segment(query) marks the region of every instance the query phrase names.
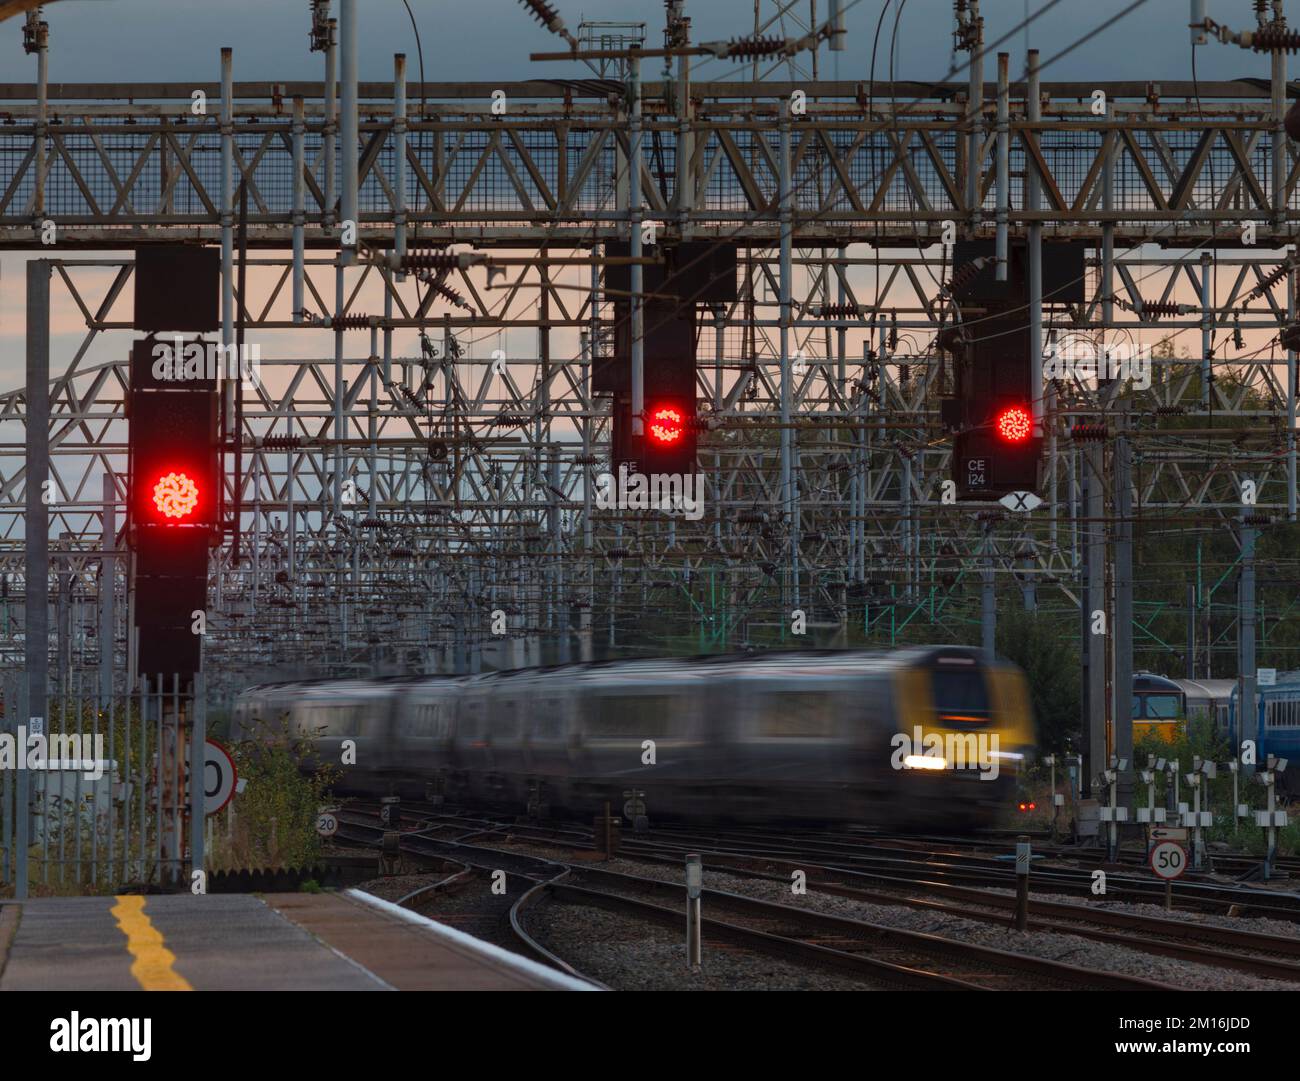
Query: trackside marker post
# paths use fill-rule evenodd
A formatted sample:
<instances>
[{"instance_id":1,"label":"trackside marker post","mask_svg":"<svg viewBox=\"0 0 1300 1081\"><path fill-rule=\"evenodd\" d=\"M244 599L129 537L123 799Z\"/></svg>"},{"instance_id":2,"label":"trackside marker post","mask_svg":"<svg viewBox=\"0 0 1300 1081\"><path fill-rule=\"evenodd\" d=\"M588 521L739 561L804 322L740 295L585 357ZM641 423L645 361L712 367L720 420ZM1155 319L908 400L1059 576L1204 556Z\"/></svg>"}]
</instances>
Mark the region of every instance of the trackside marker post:
<instances>
[{"instance_id":1,"label":"trackside marker post","mask_svg":"<svg viewBox=\"0 0 1300 1081\"><path fill-rule=\"evenodd\" d=\"M1031 845L1028 835L1021 835L1017 838L1015 867L1016 873L1016 894L1015 925L1017 930L1024 932L1027 928L1028 916L1029 878L1031 859Z\"/></svg>"},{"instance_id":2,"label":"trackside marker post","mask_svg":"<svg viewBox=\"0 0 1300 1081\"><path fill-rule=\"evenodd\" d=\"M1054 844L1058 835L1058 825L1059 811L1064 802L1064 795L1056 792L1055 773L1055 755L1046 755L1043 760L1049 767L1050 773L1050 787L1052 808L1051 827L1051 839Z\"/></svg>"},{"instance_id":3,"label":"trackside marker post","mask_svg":"<svg viewBox=\"0 0 1300 1081\"><path fill-rule=\"evenodd\" d=\"M688 899L687 910L687 941L688 963L693 971L699 971L701 967L701 904L702 882L702 863L700 854L688 854L686 858L686 882Z\"/></svg>"}]
</instances>

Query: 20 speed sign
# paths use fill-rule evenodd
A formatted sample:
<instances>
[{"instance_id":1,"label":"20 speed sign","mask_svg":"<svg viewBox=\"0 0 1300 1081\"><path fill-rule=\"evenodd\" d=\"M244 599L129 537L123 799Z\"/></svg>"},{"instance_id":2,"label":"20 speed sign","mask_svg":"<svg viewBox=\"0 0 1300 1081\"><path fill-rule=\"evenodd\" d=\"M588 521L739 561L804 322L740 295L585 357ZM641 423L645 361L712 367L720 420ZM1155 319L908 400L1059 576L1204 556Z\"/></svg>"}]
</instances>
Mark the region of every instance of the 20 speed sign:
<instances>
[{"instance_id":1,"label":"20 speed sign","mask_svg":"<svg viewBox=\"0 0 1300 1081\"><path fill-rule=\"evenodd\" d=\"M1169 841L1161 841L1151 849L1149 856L1150 867L1157 876L1167 880L1180 877L1187 868L1187 854L1180 844Z\"/></svg>"}]
</instances>

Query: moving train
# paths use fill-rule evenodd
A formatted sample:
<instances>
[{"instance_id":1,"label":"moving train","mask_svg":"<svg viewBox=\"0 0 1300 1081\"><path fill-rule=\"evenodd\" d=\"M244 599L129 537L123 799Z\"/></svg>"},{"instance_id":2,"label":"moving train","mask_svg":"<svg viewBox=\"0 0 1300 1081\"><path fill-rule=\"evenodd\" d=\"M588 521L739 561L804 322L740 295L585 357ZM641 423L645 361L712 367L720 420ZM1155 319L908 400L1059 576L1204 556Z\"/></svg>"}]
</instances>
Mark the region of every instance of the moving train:
<instances>
[{"instance_id":1,"label":"moving train","mask_svg":"<svg viewBox=\"0 0 1300 1081\"><path fill-rule=\"evenodd\" d=\"M1025 675L1012 664L987 662L973 647L940 646L888 651L817 651L598 662L476 675L269 684L247 689L234 710L234 736L256 738L281 727L293 736L312 738L318 759L339 762L344 739L356 741L355 765L345 766L339 792L421 798L435 792L454 802L524 810L529 804L575 815L598 812L606 800L619 809L635 790L649 817L709 817L734 821L794 820L953 828L984 826L1014 799L1016 773L1035 742Z\"/></svg>"}]
</instances>

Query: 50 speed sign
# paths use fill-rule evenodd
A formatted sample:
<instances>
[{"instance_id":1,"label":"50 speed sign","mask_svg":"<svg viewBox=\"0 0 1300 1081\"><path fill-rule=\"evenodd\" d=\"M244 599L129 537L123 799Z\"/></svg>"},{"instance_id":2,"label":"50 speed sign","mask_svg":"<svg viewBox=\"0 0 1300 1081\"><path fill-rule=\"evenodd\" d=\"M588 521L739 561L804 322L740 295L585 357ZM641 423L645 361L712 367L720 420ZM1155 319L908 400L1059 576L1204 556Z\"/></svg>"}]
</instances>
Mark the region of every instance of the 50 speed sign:
<instances>
[{"instance_id":1,"label":"50 speed sign","mask_svg":"<svg viewBox=\"0 0 1300 1081\"><path fill-rule=\"evenodd\" d=\"M1181 876L1187 868L1187 854L1181 845L1171 841L1163 841L1156 844L1151 850L1149 856L1150 867L1155 874L1163 879L1170 880Z\"/></svg>"}]
</instances>

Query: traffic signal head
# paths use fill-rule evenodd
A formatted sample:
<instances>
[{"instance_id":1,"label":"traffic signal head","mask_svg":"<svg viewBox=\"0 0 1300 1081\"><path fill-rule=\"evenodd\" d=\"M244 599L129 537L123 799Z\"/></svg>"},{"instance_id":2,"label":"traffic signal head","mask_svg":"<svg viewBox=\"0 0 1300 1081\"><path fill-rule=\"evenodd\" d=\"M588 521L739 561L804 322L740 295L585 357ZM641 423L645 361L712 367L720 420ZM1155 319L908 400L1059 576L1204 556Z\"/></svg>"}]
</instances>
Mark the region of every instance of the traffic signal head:
<instances>
[{"instance_id":1,"label":"traffic signal head","mask_svg":"<svg viewBox=\"0 0 1300 1081\"><path fill-rule=\"evenodd\" d=\"M956 408L949 411L949 422L957 431L954 439L953 474L959 499L996 499L1015 491L1036 492L1043 438L1035 432L1027 298L1017 297L1003 304L988 302L977 322L971 323L973 338L963 346L957 367Z\"/></svg>"},{"instance_id":2,"label":"traffic signal head","mask_svg":"<svg viewBox=\"0 0 1300 1081\"><path fill-rule=\"evenodd\" d=\"M677 475L693 474L696 470L696 455L697 435L694 400L682 398L649 399L643 418L643 435L638 460L641 472L646 474Z\"/></svg>"},{"instance_id":3,"label":"traffic signal head","mask_svg":"<svg viewBox=\"0 0 1300 1081\"><path fill-rule=\"evenodd\" d=\"M130 409L131 521L135 527L215 526L218 521L216 393L208 389L141 390L132 393Z\"/></svg>"},{"instance_id":4,"label":"traffic signal head","mask_svg":"<svg viewBox=\"0 0 1300 1081\"><path fill-rule=\"evenodd\" d=\"M192 516L199 502L199 491L195 482L185 473L172 471L158 478L153 487L152 497L155 508L166 518L182 521Z\"/></svg>"},{"instance_id":5,"label":"traffic signal head","mask_svg":"<svg viewBox=\"0 0 1300 1081\"><path fill-rule=\"evenodd\" d=\"M997 436L1003 443L1015 445L1024 443L1031 438L1033 427L1032 413L1025 405L1016 404L1003 407L997 414L993 423L994 430Z\"/></svg>"},{"instance_id":6,"label":"traffic signal head","mask_svg":"<svg viewBox=\"0 0 1300 1081\"><path fill-rule=\"evenodd\" d=\"M646 437L652 448L673 449L681 446L686 436L686 417L684 411L675 404L661 403L650 408L647 412Z\"/></svg>"}]
</instances>

